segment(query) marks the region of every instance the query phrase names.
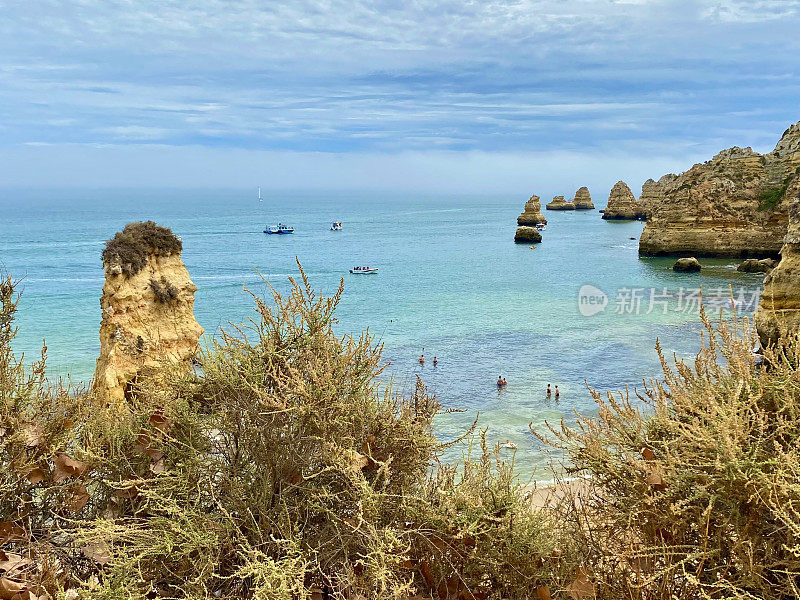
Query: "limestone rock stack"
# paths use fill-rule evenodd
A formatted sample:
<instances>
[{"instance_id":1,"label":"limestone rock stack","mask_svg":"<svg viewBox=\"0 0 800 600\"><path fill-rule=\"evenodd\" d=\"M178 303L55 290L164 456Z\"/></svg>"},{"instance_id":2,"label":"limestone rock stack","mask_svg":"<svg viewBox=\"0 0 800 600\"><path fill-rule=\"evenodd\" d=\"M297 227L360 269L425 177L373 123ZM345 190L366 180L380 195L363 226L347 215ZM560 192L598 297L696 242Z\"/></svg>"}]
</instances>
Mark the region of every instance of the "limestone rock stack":
<instances>
[{"instance_id":1,"label":"limestone rock stack","mask_svg":"<svg viewBox=\"0 0 800 600\"><path fill-rule=\"evenodd\" d=\"M182 243L170 230L150 222L131 223L107 243L103 256L105 279L101 298L102 320L100 330L101 347L94 378L94 389L100 399L110 403L125 401L140 376L170 360L188 365L198 349L199 338L204 331L193 316L194 295L197 289L181 259Z\"/></svg>"},{"instance_id":2,"label":"limestone rock stack","mask_svg":"<svg viewBox=\"0 0 800 600\"><path fill-rule=\"evenodd\" d=\"M534 226L538 224L544 224L548 223L541 211L541 205L539 196L533 194L526 203L522 214L517 219L517 224L520 226Z\"/></svg>"},{"instance_id":3,"label":"limestone rock stack","mask_svg":"<svg viewBox=\"0 0 800 600\"><path fill-rule=\"evenodd\" d=\"M610 193L606 209L604 210L602 218L608 220L633 220L642 218L643 213L628 185L622 181L618 181L613 187Z\"/></svg>"},{"instance_id":4,"label":"limestone rock stack","mask_svg":"<svg viewBox=\"0 0 800 600\"><path fill-rule=\"evenodd\" d=\"M564 196L560 195L561 196L555 196L551 202L546 205L546 210L574 210L575 208L574 204L565 200Z\"/></svg>"},{"instance_id":5,"label":"limestone rock stack","mask_svg":"<svg viewBox=\"0 0 800 600\"><path fill-rule=\"evenodd\" d=\"M763 156L749 148L732 148L724 150L705 163L695 165L683 174L660 179L661 189L656 201L650 201L648 221L640 240L639 252L643 255L685 255L731 257L777 257L788 225L788 201L786 193L793 180L800 176L800 122L787 129L773 151Z\"/></svg>"},{"instance_id":6,"label":"limestone rock stack","mask_svg":"<svg viewBox=\"0 0 800 600\"><path fill-rule=\"evenodd\" d=\"M789 198L789 222L781 253L781 259L777 266L766 276L760 303L755 317L755 321L762 344L766 346L775 341L781 332L793 332L800 329L800 177L795 177L792 184L787 190Z\"/></svg>"},{"instance_id":7,"label":"limestone rock stack","mask_svg":"<svg viewBox=\"0 0 800 600\"><path fill-rule=\"evenodd\" d=\"M572 201L573 206L577 210L594 210L595 207L592 201L590 193L587 187L583 186L577 190Z\"/></svg>"}]
</instances>

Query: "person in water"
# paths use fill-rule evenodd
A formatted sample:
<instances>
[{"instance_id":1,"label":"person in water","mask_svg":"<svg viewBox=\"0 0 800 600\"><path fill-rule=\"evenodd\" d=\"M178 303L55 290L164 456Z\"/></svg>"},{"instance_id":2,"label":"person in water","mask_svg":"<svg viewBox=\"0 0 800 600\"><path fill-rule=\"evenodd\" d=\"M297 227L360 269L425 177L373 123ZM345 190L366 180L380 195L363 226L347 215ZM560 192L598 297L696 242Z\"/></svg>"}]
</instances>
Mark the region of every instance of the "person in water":
<instances>
[{"instance_id":1,"label":"person in water","mask_svg":"<svg viewBox=\"0 0 800 600\"><path fill-rule=\"evenodd\" d=\"M505 378L503 378L502 383L503 386L506 386L508 382L507 381Z\"/></svg>"},{"instance_id":2,"label":"person in water","mask_svg":"<svg viewBox=\"0 0 800 600\"><path fill-rule=\"evenodd\" d=\"M435 367L438 365L438 359L435 355L433 361L434 368Z\"/></svg>"},{"instance_id":3,"label":"person in water","mask_svg":"<svg viewBox=\"0 0 800 600\"><path fill-rule=\"evenodd\" d=\"M497 383L497 387L500 388L503 386L503 381L502 376L498 376Z\"/></svg>"},{"instance_id":4,"label":"person in water","mask_svg":"<svg viewBox=\"0 0 800 600\"><path fill-rule=\"evenodd\" d=\"M558 385L556 385L555 388L555 398L558 399L560 395L560 393Z\"/></svg>"},{"instance_id":5,"label":"person in water","mask_svg":"<svg viewBox=\"0 0 800 600\"><path fill-rule=\"evenodd\" d=\"M419 361L420 365L424 365L425 361L425 359L424 354L421 354L419 358Z\"/></svg>"},{"instance_id":6,"label":"person in water","mask_svg":"<svg viewBox=\"0 0 800 600\"><path fill-rule=\"evenodd\" d=\"M546 395L548 398L552 396L551 384L548 384L547 387L546 391Z\"/></svg>"}]
</instances>

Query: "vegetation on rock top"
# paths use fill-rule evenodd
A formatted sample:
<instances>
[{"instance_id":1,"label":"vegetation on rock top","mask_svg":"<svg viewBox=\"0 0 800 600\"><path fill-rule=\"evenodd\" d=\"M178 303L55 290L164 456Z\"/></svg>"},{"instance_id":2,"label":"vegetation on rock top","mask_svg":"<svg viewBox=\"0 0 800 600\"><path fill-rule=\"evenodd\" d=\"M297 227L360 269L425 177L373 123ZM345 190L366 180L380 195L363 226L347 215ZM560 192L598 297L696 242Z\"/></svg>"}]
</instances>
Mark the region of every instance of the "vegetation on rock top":
<instances>
[{"instance_id":1,"label":"vegetation on rock top","mask_svg":"<svg viewBox=\"0 0 800 600\"><path fill-rule=\"evenodd\" d=\"M170 255L182 252L182 243L169 228L160 226L151 221L129 223L111 239L107 241L101 257L105 265L117 264L121 266L122 272L128 275L134 275L141 271L146 264L148 256L152 254Z\"/></svg>"}]
</instances>

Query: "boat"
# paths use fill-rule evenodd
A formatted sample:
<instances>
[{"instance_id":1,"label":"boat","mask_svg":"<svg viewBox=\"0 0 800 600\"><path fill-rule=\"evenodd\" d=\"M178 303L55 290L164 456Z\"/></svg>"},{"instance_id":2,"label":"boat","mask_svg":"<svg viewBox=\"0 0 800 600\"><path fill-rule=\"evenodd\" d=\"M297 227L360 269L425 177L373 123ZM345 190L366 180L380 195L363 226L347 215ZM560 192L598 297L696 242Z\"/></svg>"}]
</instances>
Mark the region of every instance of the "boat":
<instances>
[{"instance_id":1,"label":"boat","mask_svg":"<svg viewBox=\"0 0 800 600\"><path fill-rule=\"evenodd\" d=\"M330 231L340 231L343 229L342 222L338 221L335 221L331 223Z\"/></svg>"},{"instance_id":2,"label":"boat","mask_svg":"<svg viewBox=\"0 0 800 600\"><path fill-rule=\"evenodd\" d=\"M259 186L258 189L258 200L259 202L263 202L262 194L261 190L261 186Z\"/></svg>"},{"instance_id":3,"label":"boat","mask_svg":"<svg viewBox=\"0 0 800 600\"><path fill-rule=\"evenodd\" d=\"M271 234L290 234L294 233L294 228L284 224L280 223L277 225L269 225L265 227L264 233Z\"/></svg>"},{"instance_id":4,"label":"boat","mask_svg":"<svg viewBox=\"0 0 800 600\"><path fill-rule=\"evenodd\" d=\"M375 274L379 273L377 268L362 266L358 267L354 267L350 269L350 274Z\"/></svg>"},{"instance_id":5,"label":"boat","mask_svg":"<svg viewBox=\"0 0 800 600\"><path fill-rule=\"evenodd\" d=\"M546 228L546 224L545 224L540 223L536 225L536 229L539 231L544 231Z\"/></svg>"}]
</instances>

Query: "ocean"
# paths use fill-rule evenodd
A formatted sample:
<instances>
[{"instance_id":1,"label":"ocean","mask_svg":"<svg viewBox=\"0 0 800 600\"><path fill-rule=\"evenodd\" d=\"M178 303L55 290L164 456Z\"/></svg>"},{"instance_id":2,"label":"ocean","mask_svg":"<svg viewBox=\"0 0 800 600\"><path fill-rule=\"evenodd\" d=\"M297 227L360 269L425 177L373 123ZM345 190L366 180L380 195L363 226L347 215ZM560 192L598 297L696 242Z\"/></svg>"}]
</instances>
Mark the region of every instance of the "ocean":
<instances>
[{"instance_id":1,"label":"ocean","mask_svg":"<svg viewBox=\"0 0 800 600\"><path fill-rule=\"evenodd\" d=\"M0 189L0 269L23 281L15 351L37 358L43 339L49 348L49 376L88 382L99 351L100 295L104 277L100 257L104 242L129 221L150 219L170 228L184 240L183 259L197 287L195 314L208 336L253 314L252 299L242 288L269 295L260 273L280 292L288 289L287 277L298 275L297 258L319 292L331 294L344 277L344 293L337 315L341 334L368 329L384 347L384 358L391 363L383 375L398 393L410 394L418 375L449 411L438 418L435 429L443 441L459 436L477 417L489 440L516 444L515 466L522 475L548 479L548 456L528 430L529 422L541 430L548 423L574 422L574 412L597 414L586 385L602 391L642 390L643 380L660 377L660 367L654 347L658 337L667 356L690 357L700 348L697 292L701 286L712 312L730 308L731 289L743 315L753 311L763 276L736 272L736 261L704 259L702 274L673 273L673 258L638 258L637 245L642 222L603 222L598 211L544 212L549 222L536 249L513 242L516 219L528 197L508 195L418 195L359 192L311 193L266 192L260 204L254 190L186 190L145 188L141 189ZM264 235L264 226L280 221L295 226L295 235ZM350 275L347 270L357 264L379 267L379 275ZM545 396L547 384L560 386L560 399ZM342 232L328 230L333 220L344 222ZM508 386L498 391L497 376L507 378ZM454 458L464 447L455 447L447 457ZM420 367L417 357L424 353L428 360Z\"/></svg>"}]
</instances>

